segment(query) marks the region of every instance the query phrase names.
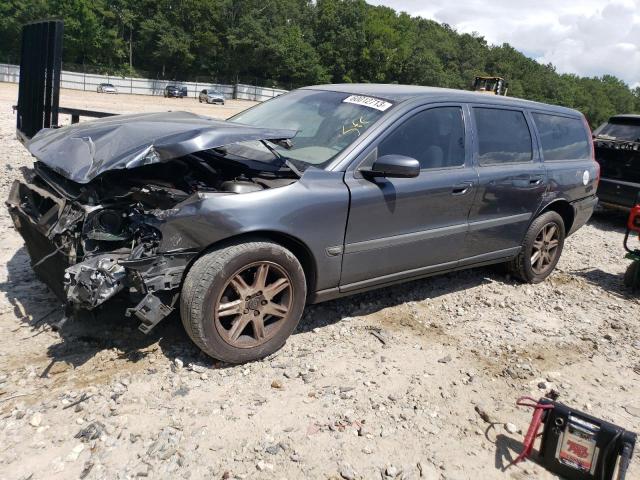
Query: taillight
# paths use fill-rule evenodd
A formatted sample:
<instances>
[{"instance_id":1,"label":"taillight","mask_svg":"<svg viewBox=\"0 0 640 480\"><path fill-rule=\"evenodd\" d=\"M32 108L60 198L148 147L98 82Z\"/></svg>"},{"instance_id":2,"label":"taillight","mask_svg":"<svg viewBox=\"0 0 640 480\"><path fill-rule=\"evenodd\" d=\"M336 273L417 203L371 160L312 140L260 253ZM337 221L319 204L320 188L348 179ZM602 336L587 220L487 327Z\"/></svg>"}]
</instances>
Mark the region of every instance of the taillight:
<instances>
[{"instance_id":1,"label":"taillight","mask_svg":"<svg viewBox=\"0 0 640 480\"><path fill-rule=\"evenodd\" d=\"M630 231L639 232L640 234L640 205L635 205L631 210L629 217L627 226Z\"/></svg>"},{"instance_id":2,"label":"taillight","mask_svg":"<svg viewBox=\"0 0 640 480\"><path fill-rule=\"evenodd\" d=\"M595 185L596 189L600 180L600 173L601 171L600 164L597 162L595 154L595 146L593 140L593 135L591 129L585 116L583 114L583 120L586 130L588 133L588 141L590 145L591 153L591 158L596 166Z\"/></svg>"}]
</instances>

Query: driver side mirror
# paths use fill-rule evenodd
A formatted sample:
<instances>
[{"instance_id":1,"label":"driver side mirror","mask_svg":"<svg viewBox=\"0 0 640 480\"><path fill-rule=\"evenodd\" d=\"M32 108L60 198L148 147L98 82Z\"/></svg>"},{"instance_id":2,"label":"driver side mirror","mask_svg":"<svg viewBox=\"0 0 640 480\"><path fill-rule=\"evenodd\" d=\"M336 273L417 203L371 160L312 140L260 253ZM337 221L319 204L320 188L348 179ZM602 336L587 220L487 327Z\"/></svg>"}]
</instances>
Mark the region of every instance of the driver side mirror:
<instances>
[{"instance_id":1,"label":"driver side mirror","mask_svg":"<svg viewBox=\"0 0 640 480\"><path fill-rule=\"evenodd\" d=\"M402 155L392 154L380 156L373 164L370 169L360 169L361 173L366 177L408 178L414 178L418 176L420 172L420 164L416 159Z\"/></svg>"}]
</instances>

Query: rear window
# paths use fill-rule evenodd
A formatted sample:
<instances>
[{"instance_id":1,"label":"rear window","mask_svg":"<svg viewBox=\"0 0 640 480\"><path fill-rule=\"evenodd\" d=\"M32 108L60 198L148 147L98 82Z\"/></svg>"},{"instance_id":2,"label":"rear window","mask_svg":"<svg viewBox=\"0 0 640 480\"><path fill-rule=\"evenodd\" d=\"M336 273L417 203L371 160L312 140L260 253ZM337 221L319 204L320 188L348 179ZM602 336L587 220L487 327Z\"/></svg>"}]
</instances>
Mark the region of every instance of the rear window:
<instances>
[{"instance_id":1,"label":"rear window","mask_svg":"<svg viewBox=\"0 0 640 480\"><path fill-rule=\"evenodd\" d=\"M625 141L640 142L640 119L612 118L608 123L600 127L595 133L599 137L609 139Z\"/></svg>"},{"instance_id":2,"label":"rear window","mask_svg":"<svg viewBox=\"0 0 640 480\"><path fill-rule=\"evenodd\" d=\"M553 161L573 159L587 159L591 157L591 149L584 123L579 119L539 113L532 113L533 118L539 133L542 145L543 156L545 161Z\"/></svg>"},{"instance_id":3,"label":"rear window","mask_svg":"<svg viewBox=\"0 0 640 480\"><path fill-rule=\"evenodd\" d=\"M532 138L524 115L521 111L487 108L473 108L478 136L479 163L483 166L485 165L526 162L533 160Z\"/></svg>"}]
</instances>

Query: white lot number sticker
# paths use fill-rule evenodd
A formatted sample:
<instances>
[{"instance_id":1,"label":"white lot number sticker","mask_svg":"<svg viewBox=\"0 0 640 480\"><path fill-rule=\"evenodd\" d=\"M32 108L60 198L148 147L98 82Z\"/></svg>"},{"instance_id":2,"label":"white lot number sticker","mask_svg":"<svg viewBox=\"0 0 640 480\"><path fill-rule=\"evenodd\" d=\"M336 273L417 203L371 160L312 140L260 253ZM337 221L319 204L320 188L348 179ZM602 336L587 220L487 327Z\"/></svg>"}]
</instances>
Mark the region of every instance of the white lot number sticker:
<instances>
[{"instance_id":1,"label":"white lot number sticker","mask_svg":"<svg viewBox=\"0 0 640 480\"><path fill-rule=\"evenodd\" d=\"M368 107L373 108L380 111L385 111L391 107L392 103L379 99L372 97L357 95L352 95L343 100L343 103L349 103Z\"/></svg>"}]
</instances>

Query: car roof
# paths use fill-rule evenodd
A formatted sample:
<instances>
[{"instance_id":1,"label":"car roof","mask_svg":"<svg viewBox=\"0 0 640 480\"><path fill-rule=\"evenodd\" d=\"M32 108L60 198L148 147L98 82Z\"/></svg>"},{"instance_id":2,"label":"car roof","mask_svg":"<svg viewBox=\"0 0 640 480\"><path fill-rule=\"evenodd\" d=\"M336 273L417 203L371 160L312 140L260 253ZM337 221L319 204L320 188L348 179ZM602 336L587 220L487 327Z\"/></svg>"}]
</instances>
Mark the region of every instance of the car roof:
<instances>
[{"instance_id":1,"label":"car roof","mask_svg":"<svg viewBox=\"0 0 640 480\"><path fill-rule=\"evenodd\" d=\"M328 84L304 87L306 89L332 91L350 94L371 96L389 100L395 103L399 103L410 100L423 99L433 102L442 102L447 101L491 104L541 110L572 115L582 115L579 111L564 107L536 102L513 97L495 96L469 91L424 86L391 84Z\"/></svg>"}]
</instances>

